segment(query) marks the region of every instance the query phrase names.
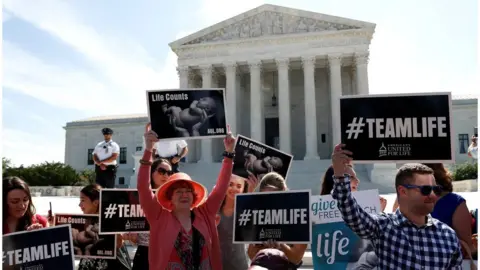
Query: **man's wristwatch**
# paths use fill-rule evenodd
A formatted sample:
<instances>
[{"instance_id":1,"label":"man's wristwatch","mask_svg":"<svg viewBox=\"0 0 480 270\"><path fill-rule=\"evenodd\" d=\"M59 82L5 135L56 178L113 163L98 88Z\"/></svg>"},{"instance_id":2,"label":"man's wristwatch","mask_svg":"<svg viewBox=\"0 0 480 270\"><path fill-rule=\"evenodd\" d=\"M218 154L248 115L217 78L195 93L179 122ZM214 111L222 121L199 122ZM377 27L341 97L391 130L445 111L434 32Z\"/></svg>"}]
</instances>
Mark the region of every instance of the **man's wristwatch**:
<instances>
[{"instance_id":1,"label":"man's wristwatch","mask_svg":"<svg viewBox=\"0 0 480 270\"><path fill-rule=\"evenodd\" d=\"M235 152L230 152L224 151L223 156L227 158L233 159L235 156Z\"/></svg>"}]
</instances>

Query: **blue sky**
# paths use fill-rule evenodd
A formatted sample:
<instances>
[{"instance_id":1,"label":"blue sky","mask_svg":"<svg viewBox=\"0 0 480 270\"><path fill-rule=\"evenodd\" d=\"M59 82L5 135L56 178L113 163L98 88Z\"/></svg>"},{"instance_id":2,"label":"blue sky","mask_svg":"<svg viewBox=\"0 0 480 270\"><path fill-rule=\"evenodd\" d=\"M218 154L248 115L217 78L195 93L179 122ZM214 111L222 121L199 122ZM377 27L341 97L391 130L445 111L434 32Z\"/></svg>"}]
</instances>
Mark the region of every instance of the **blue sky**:
<instances>
[{"instance_id":1,"label":"blue sky","mask_svg":"<svg viewBox=\"0 0 480 270\"><path fill-rule=\"evenodd\" d=\"M454 95L466 95L478 92L477 61L478 5L476 0L408 0L396 1L374 0L321 0L272 1L250 0L235 1L215 0L195 0L161 1L156 0L122 1L3 0L3 102L3 156L11 158L15 164L31 164L46 161L64 161L65 132L62 128L66 122L93 116L138 113L146 113L144 89L178 87L178 78L175 70L176 58L167 43L265 3L280 5L377 23L377 27L370 50L369 81L371 93L452 91Z\"/></svg>"}]
</instances>

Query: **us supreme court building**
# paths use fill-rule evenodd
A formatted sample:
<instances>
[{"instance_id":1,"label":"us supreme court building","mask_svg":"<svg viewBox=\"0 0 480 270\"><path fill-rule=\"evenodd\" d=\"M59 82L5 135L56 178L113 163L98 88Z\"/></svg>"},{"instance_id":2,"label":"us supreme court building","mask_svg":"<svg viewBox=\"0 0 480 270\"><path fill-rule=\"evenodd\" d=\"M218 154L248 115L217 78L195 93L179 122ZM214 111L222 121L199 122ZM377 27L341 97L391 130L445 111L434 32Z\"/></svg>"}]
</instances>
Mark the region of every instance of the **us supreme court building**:
<instances>
[{"instance_id":1,"label":"us supreme court building","mask_svg":"<svg viewBox=\"0 0 480 270\"><path fill-rule=\"evenodd\" d=\"M369 47L375 31L375 24L357 20L266 4L199 31L169 44L178 57L179 88L209 88L215 87L226 88L227 118L233 132L247 136L294 155L295 160L291 168L289 186L293 188L312 188L313 193L319 190L321 176L330 164L330 158L333 147L340 139L339 96L344 95L369 94L368 74L369 56ZM124 149L125 167L124 185L136 186L136 173L141 155L144 126L148 119L145 114L91 118L67 123L66 162L75 167L85 167L88 148L92 148L101 138L98 131L105 125L115 130L114 140ZM213 187L219 170L224 148L222 139L188 141L189 153L181 170L196 176L209 188ZM379 177L390 177L395 171L395 164L358 165L357 172L362 179L373 182ZM468 107L468 122L463 121L465 114L462 110L463 130L471 136L477 120L477 100L471 100L460 104ZM81 136L85 145L73 142ZM120 161L119 176L123 166ZM373 187L364 184L365 189Z\"/></svg>"},{"instance_id":2,"label":"us supreme court building","mask_svg":"<svg viewBox=\"0 0 480 270\"><path fill-rule=\"evenodd\" d=\"M376 25L371 23L271 5L263 5L259 7L207 28L169 44L172 49L178 56L178 68L181 88L197 88L226 87L226 92L228 121L233 131L249 136L253 139L267 143L293 155L298 159L310 159L329 158L332 146L340 138L339 103L338 99L341 95L368 94L368 65L369 47ZM206 140L196 146L190 160L202 162L211 162L218 159L220 149L213 147L214 142Z\"/></svg>"}]
</instances>

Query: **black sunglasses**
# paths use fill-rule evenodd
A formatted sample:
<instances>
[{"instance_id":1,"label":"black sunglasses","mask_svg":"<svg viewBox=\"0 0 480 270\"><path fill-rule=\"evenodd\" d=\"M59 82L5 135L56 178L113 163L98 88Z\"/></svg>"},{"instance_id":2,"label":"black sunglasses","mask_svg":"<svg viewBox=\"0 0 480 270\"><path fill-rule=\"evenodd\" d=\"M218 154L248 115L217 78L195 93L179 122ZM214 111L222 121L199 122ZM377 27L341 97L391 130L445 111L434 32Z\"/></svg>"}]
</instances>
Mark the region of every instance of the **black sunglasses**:
<instances>
[{"instance_id":1,"label":"black sunglasses","mask_svg":"<svg viewBox=\"0 0 480 270\"><path fill-rule=\"evenodd\" d=\"M404 186L406 188L410 189L417 188L421 191L420 192L423 196L427 196L431 194L432 190L433 191L435 195L440 196L442 192L443 191L441 186L437 185L432 186L428 185L421 185L423 186L416 185L412 185L404 184L406 185L401 185Z\"/></svg>"},{"instance_id":2,"label":"black sunglasses","mask_svg":"<svg viewBox=\"0 0 480 270\"><path fill-rule=\"evenodd\" d=\"M173 171L164 169L165 168L157 168L157 171L158 173L170 176L173 174Z\"/></svg>"}]
</instances>

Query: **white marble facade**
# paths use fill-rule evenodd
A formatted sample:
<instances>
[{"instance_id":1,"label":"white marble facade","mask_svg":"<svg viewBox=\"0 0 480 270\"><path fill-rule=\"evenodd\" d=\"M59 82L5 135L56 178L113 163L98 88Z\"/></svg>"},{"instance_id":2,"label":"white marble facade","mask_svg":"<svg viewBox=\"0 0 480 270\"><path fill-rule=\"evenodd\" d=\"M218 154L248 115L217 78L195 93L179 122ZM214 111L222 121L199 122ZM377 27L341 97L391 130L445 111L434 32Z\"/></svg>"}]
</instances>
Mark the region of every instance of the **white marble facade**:
<instances>
[{"instance_id":1,"label":"white marble facade","mask_svg":"<svg viewBox=\"0 0 480 270\"><path fill-rule=\"evenodd\" d=\"M368 94L368 65L369 45L375 29L375 24L272 5L264 5L207 28L169 44L178 57L178 70L181 88L226 87L227 111L228 121L233 131L274 146L277 139L279 149L294 155L296 159L313 159L326 158L331 154L332 145L340 140L339 115L339 96L347 94ZM213 162L221 159L222 143L217 139L190 143L190 153L187 159L191 162ZM272 97L277 100L277 106L272 106Z\"/></svg>"},{"instance_id":2,"label":"white marble facade","mask_svg":"<svg viewBox=\"0 0 480 270\"><path fill-rule=\"evenodd\" d=\"M368 94L368 63L369 47L375 28L375 24L271 5L263 5L169 44L178 57L178 72L181 88L216 87L226 88L228 122L234 132L274 146L294 155L294 161L289 174L289 185L290 189L312 189L312 194L318 194L321 176L328 167L333 144L339 141L339 95ZM143 149L142 140L145 124L148 120L147 115L125 115L92 118L66 123L66 136L65 162L78 170L94 167L86 161L96 143L102 139L101 130L106 125L114 130L114 139L124 150L124 162L119 164L116 185L136 187L136 174ZM214 185L222 158L223 144L221 139L207 140L188 140L189 152L186 164L182 164L182 169L210 188ZM466 143L462 138L471 136L478 119L478 99L470 97L453 99L453 111L456 161L461 164L469 159L463 150ZM381 183L391 187L396 164L356 165L357 176L364 181L361 187L374 188L366 182ZM272 98L276 100L276 107L272 103Z\"/></svg>"}]
</instances>

